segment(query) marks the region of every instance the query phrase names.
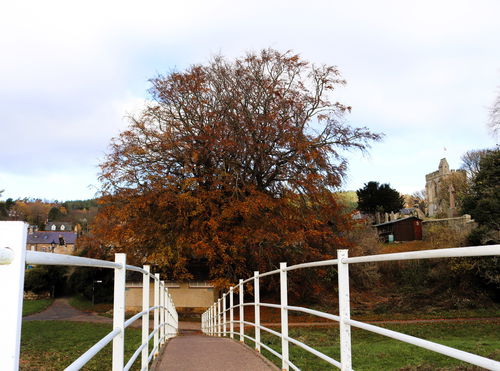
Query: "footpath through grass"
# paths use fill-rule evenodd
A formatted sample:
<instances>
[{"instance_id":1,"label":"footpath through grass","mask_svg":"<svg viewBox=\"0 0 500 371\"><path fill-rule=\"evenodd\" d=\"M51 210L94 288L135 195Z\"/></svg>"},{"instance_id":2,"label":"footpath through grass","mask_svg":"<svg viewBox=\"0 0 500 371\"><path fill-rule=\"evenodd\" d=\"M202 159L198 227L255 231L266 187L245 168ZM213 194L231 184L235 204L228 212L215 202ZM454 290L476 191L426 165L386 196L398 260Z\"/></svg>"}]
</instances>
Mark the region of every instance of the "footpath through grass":
<instances>
[{"instance_id":1,"label":"footpath through grass","mask_svg":"<svg viewBox=\"0 0 500 371\"><path fill-rule=\"evenodd\" d=\"M423 371L438 370L482 370L466 363L405 343L352 327L352 345L353 367L356 371L407 370ZM396 331L439 343L500 361L500 322L492 322L470 323L462 322L458 323L393 324L380 326ZM291 328L288 335L306 344L337 360L340 360L339 335L338 327L317 327L313 328ZM290 360L302 370L321 371L331 370L333 366L297 346L290 344ZM281 339L261 330L261 335L265 344L276 350L280 351L281 345ZM281 361L263 348L262 354L274 362L277 366L281 367ZM253 347L255 343L246 339L247 344ZM252 329L249 335L254 337Z\"/></svg>"},{"instance_id":2,"label":"footpath through grass","mask_svg":"<svg viewBox=\"0 0 500 371\"><path fill-rule=\"evenodd\" d=\"M78 322L60 321L32 321L23 323L22 328L20 370L43 370L48 371L64 369L113 329L111 325ZM111 369L112 342L105 347L86 365L84 369L99 371ZM127 328L125 334L125 364L141 343L141 329ZM140 370L140 354L136 361L132 370Z\"/></svg>"},{"instance_id":3,"label":"footpath through grass","mask_svg":"<svg viewBox=\"0 0 500 371\"><path fill-rule=\"evenodd\" d=\"M54 299L42 299L38 300L24 300L23 303L23 314L21 315L25 316L41 312L51 305L53 303Z\"/></svg>"}]
</instances>

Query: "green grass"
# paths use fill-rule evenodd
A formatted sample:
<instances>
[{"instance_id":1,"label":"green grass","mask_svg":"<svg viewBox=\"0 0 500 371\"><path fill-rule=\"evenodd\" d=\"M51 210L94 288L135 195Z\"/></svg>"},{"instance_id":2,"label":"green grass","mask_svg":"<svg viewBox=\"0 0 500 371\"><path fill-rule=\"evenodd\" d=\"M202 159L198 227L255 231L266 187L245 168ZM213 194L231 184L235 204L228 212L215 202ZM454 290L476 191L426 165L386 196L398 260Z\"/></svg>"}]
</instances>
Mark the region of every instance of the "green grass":
<instances>
[{"instance_id":1,"label":"green grass","mask_svg":"<svg viewBox=\"0 0 500 371\"><path fill-rule=\"evenodd\" d=\"M113 309L113 303L97 303L93 305L91 301L80 295L75 295L68 300L69 304L75 308L85 312L93 312L101 316L109 318L113 318L113 313L108 311ZM131 312L125 312L125 318L127 319L131 317L137 313L137 311L133 311Z\"/></svg>"},{"instance_id":2,"label":"green grass","mask_svg":"<svg viewBox=\"0 0 500 371\"><path fill-rule=\"evenodd\" d=\"M113 303L97 303L93 305L91 301L81 295L77 295L69 298L69 304L75 308L87 312L95 312L99 314L103 314L113 308Z\"/></svg>"},{"instance_id":3,"label":"green grass","mask_svg":"<svg viewBox=\"0 0 500 371\"><path fill-rule=\"evenodd\" d=\"M20 370L62 370L70 364L112 330L112 325L63 321L32 321L23 323L22 329ZM85 366L83 370L94 370L99 371L111 368L112 341L102 350ZM125 364L141 343L141 329L127 328L125 335ZM140 368L140 355L132 368L136 370Z\"/></svg>"},{"instance_id":4,"label":"green grass","mask_svg":"<svg viewBox=\"0 0 500 371\"><path fill-rule=\"evenodd\" d=\"M37 300L24 300L23 303L23 314L21 315L25 316L37 313L43 311L53 303L53 299L41 299Z\"/></svg>"},{"instance_id":5,"label":"green grass","mask_svg":"<svg viewBox=\"0 0 500 371\"><path fill-rule=\"evenodd\" d=\"M384 313L357 313L354 310L352 317L363 321L374 320L402 320L425 319L444 319L467 318L495 318L500 317L500 305L496 304L486 308L462 309L439 309L429 308L425 311L414 311L407 313L393 313L389 311Z\"/></svg>"},{"instance_id":6,"label":"green grass","mask_svg":"<svg viewBox=\"0 0 500 371\"><path fill-rule=\"evenodd\" d=\"M480 370L457 360L408 344L359 329L352 328L352 344L353 368L358 371L403 370ZM439 323L386 325L382 326L386 328L432 341L500 361L500 322L483 322L481 323ZM320 351L336 360L340 359L338 326L327 328L290 328L290 336ZM290 344L290 360L301 369L319 371L332 369L331 365L297 346ZM262 338L265 344L278 351L281 347L281 339L262 331ZM273 361L276 365L281 366L281 361L264 349L262 354ZM245 340L250 346L254 346L253 342ZM250 336L254 337L251 331Z\"/></svg>"}]
</instances>

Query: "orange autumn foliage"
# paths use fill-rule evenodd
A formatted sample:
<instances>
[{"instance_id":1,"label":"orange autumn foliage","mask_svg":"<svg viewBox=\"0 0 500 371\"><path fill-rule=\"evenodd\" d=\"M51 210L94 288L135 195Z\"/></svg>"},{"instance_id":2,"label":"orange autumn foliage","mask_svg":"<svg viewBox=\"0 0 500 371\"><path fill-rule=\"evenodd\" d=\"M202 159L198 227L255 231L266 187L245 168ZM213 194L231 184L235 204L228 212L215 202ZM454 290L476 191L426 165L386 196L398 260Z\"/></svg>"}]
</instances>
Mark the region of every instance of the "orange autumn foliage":
<instances>
[{"instance_id":1,"label":"orange autumn foliage","mask_svg":"<svg viewBox=\"0 0 500 371\"><path fill-rule=\"evenodd\" d=\"M342 233L350 228L350 216L344 213L332 192L340 185L348 164L342 152L351 149L365 150L371 141L381 137L365 128L352 128L343 122L343 113L351 108L330 100L335 87L344 84L337 69L331 66L314 66L289 52L283 53L268 49L231 61L217 56L206 65L195 65L183 72L175 72L153 79L151 93L153 101L147 105L139 116L131 118L130 127L113 141L111 151L101 166L102 195L100 211L94 226L94 235L106 246L111 246L114 251L126 251L135 263L154 263L173 279L191 278L190 261L203 259L209 270L209 278L223 283L249 276L255 270L264 271L275 268L280 261L292 263L331 258L337 248L347 246Z\"/></svg>"}]
</instances>

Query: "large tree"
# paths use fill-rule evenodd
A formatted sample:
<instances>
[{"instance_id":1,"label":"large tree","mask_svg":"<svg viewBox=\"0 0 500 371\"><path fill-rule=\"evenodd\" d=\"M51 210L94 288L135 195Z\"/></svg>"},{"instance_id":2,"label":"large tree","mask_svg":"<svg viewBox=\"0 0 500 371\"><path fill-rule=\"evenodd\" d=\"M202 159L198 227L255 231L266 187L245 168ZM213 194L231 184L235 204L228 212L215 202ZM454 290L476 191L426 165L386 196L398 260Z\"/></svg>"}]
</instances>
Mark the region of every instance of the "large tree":
<instances>
[{"instance_id":1,"label":"large tree","mask_svg":"<svg viewBox=\"0 0 500 371\"><path fill-rule=\"evenodd\" d=\"M472 182L472 186L465 197L462 208L464 213L471 214L478 224L497 232L500 230L500 150L489 150L486 154L481 157L479 164L479 170Z\"/></svg>"},{"instance_id":2,"label":"large tree","mask_svg":"<svg viewBox=\"0 0 500 371\"><path fill-rule=\"evenodd\" d=\"M391 188L389 184L380 184L374 180L364 184L364 187L356 191L358 198L358 209L367 213L400 211L404 205L404 199L395 189Z\"/></svg>"},{"instance_id":3,"label":"large tree","mask_svg":"<svg viewBox=\"0 0 500 371\"><path fill-rule=\"evenodd\" d=\"M350 108L332 99L332 91L345 83L336 67L314 66L289 52L283 53L269 49L230 61L218 55L206 65L195 65L182 72L174 72L152 79L151 101L138 116L132 118L128 129L113 141L111 151L101 166L102 204L95 226L95 236L116 251L126 251L137 260L154 262L176 279L190 277L188 263L195 258L206 260L211 278L235 278L257 269L266 270L285 260L291 262L331 257L337 247L346 246L340 232L348 228L350 218L343 214L332 192L340 185L347 168L347 162L343 154L348 149L366 150L368 143L381 137L365 128L353 128L344 123L343 116Z\"/></svg>"},{"instance_id":4,"label":"large tree","mask_svg":"<svg viewBox=\"0 0 500 371\"><path fill-rule=\"evenodd\" d=\"M480 170L480 164L481 158L490 153L491 149L482 149L480 150L471 150L466 152L461 156L462 164L461 169L465 171L467 175L469 182L472 182L475 177L476 177Z\"/></svg>"},{"instance_id":5,"label":"large tree","mask_svg":"<svg viewBox=\"0 0 500 371\"><path fill-rule=\"evenodd\" d=\"M489 127L493 136L497 139L500 132L500 91L491 107L490 114Z\"/></svg>"}]
</instances>

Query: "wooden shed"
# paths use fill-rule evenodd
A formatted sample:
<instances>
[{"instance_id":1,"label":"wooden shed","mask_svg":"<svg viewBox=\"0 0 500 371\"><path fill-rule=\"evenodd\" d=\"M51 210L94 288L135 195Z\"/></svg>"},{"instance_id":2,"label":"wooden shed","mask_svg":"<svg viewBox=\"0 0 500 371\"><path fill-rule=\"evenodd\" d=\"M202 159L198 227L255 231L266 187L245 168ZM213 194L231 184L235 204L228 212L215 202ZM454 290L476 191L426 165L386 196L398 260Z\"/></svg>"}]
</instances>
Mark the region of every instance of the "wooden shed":
<instances>
[{"instance_id":1,"label":"wooden shed","mask_svg":"<svg viewBox=\"0 0 500 371\"><path fill-rule=\"evenodd\" d=\"M379 237L385 241L390 241L390 235L392 235L394 241L403 241L422 240L422 219L414 216L406 218L399 219L375 225L376 226Z\"/></svg>"}]
</instances>

